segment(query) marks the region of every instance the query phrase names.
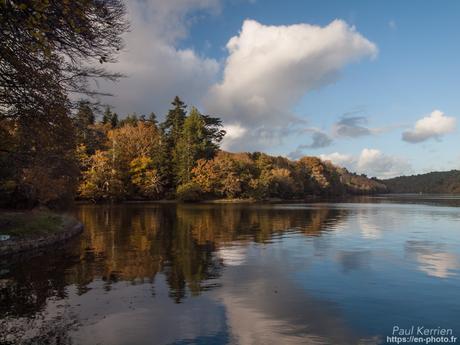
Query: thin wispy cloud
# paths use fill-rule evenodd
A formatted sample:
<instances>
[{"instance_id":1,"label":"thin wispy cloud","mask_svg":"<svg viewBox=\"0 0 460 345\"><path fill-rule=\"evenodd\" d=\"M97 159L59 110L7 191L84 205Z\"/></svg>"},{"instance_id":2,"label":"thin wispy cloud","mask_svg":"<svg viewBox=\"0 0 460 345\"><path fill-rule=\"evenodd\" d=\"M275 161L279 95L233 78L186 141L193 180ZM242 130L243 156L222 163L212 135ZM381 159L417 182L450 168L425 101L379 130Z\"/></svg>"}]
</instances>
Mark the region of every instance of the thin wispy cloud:
<instances>
[{"instance_id":1,"label":"thin wispy cloud","mask_svg":"<svg viewBox=\"0 0 460 345\"><path fill-rule=\"evenodd\" d=\"M308 150L313 150L327 147L339 142L343 139L358 139L362 137L380 134L400 127L398 126L388 126L384 128L373 128L368 126L368 118L365 116L357 115L363 111L359 110L345 113L332 126L327 132L316 128L307 128L302 131L301 140L305 141L304 137L308 134L311 143L303 144L298 145L296 149L286 156L297 159L307 154L311 154Z\"/></svg>"},{"instance_id":2,"label":"thin wispy cloud","mask_svg":"<svg viewBox=\"0 0 460 345\"><path fill-rule=\"evenodd\" d=\"M395 20L390 20L388 23L388 27L392 30L397 30L397 24Z\"/></svg>"},{"instance_id":3,"label":"thin wispy cloud","mask_svg":"<svg viewBox=\"0 0 460 345\"><path fill-rule=\"evenodd\" d=\"M300 137L304 140L303 138L307 135L309 136L310 143L304 144L299 145L294 151L290 152L287 156L293 159L297 159L305 155L306 150L312 149L314 150L327 147L332 145L333 141L332 137L327 133L315 128L306 128L301 132Z\"/></svg>"},{"instance_id":4,"label":"thin wispy cloud","mask_svg":"<svg viewBox=\"0 0 460 345\"><path fill-rule=\"evenodd\" d=\"M341 137L349 137L354 138L373 134L375 132L366 126L368 121L366 117L362 116L342 116L338 122L334 125L333 132L336 136Z\"/></svg>"},{"instance_id":5,"label":"thin wispy cloud","mask_svg":"<svg viewBox=\"0 0 460 345\"><path fill-rule=\"evenodd\" d=\"M311 144L303 145L303 148L313 148L311 149L323 148L331 145L333 141L331 137L328 134L318 130L311 130L312 132L312 140Z\"/></svg>"}]
</instances>

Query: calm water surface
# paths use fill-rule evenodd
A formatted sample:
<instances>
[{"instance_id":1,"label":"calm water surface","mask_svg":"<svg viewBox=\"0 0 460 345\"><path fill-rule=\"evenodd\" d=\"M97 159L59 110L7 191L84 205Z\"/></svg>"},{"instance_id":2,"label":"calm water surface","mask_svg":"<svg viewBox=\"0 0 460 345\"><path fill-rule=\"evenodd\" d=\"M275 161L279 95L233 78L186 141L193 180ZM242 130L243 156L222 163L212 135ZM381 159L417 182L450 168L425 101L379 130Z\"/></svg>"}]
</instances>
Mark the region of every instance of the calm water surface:
<instances>
[{"instance_id":1,"label":"calm water surface","mask_svg":"<svg viewBox=\"0 0 460 345\"><path fill-rule=\"evenodd\" d=\"M405 327L415 326L452 328L455 335L460 336L460 198L422 199L405 198L396 196L343 203L256 205L205 205L137 204L110 206L81 205L75 212L85 226L85 233L61 249L49 249L39 255L2 260L0 268L0 344L363 344L383 344L394 326Z\"/></svg>"}]
</instances>

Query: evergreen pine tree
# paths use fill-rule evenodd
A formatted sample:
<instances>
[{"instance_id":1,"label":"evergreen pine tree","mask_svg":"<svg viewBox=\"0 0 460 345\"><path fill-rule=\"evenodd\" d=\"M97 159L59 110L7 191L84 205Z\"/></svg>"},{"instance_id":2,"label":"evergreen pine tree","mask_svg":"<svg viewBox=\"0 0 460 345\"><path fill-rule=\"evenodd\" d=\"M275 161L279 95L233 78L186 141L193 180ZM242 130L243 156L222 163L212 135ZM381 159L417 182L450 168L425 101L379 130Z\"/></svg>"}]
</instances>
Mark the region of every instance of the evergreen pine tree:
<instances>
[{"instance_id":1,"label":"evergreen pine tree","mask_svg":"<svg viewBox=\"0 0 460 345\"><path fill-rule=\"evenodd\" d=\"M74 117L75 126L77 135L77 139L78 143L81 143L89 147L92 140L92 131L90 126L94 125L95 121L95 116L92 109L87 101L80 101L77 112Z\"/></svg>"},{"instance_id":2,"label":"evergreen pine tree","mask_svg":"<svg viewBox=\"0 0 460 345\"><path fill-rule=\"evenodd\" d=\"M151 112L148 118L148 122L149 121L156 126L158 125L158 123L156 115L154 112Z\"/></svg>"},{"instance_id":3,"label":"evergreen pine tree","mask_svg":"<svg viewBox=\"0 0 460 345\"><path fill-rule=\"evenodd\" d=\"M182 130L183 126L186 116L186 105L182 102L178 96L176 96L171 104L173 105L173 108L169 110L165 120L161 125L161 128L170 147L172 148L176 146L181 135Z\"/></svg>"},{"instance_id":4,"label":"evergreen pine tree","mask_svg":"<svg viewBox=\"0 0 460 345\"><path fill-rule=\"evenodd\" d=\"M119 124L118 115L117 113L112 113L112 116L110 120L110 125L111 123L112 128L116 128L118 125Z\"/></svg>"},{"instance_id":5,"label":"evergreen pine tree","mask_svg":"<svg viewBox=\"0 0 460 345\"><path fill-rule=\"evenodd\" d=\"M173 156L182 133L183 125L186 118L186 106L177 95L171 103L173 107L168 112L166 116L165 121L161 123L160 128L162 136L162 147L163 167L164 173L167 177L166 188L173 192L177 184L178 180L176 175L178 170L177 161Z\"/></svg>"},{"instance_id":6,"label":"evergreen pine tree","mask_svg":"<svg viewBox=\"0 0 460 345\"><path fill-rule=\"evenodd\" d=\"M219 118L215 118L207 115L203 115L193 106L188 116L183 115L184 104L177 97L173 103L177 107L170 111L166 120L162 125L166 147L170 151L168 159L165 163L170 165L169 175L174 177L171 187L190 182L192 177L191 171L196 165L197 160L202 159L212 159L219 148L219 144L225 135L225 131L221 129L223 123ZM175 129L174 125L178 126Z\"/></svg>"},{"instance_id":7,"label":"evergreen pine tree","mask_svg":"<svg viewBox=\"0 0 460 345\"><path fill-rule=\"evenodd\" d=\"M128 114L127 117L119 122L120 126L122 127L126 125L131 125L135 126L139 120L138 115L135 113L131 114Z\"/></svg>"},{"instance_id":8,"label":"evergreen pine tree","mask_svg":"<svg viewBox=\"0 0 460 345\"><path fill-rule=\"evenodd\" d=\"M77 112L75 117L78 125L84 128L95 123L95 116L93 111L91 107L90 106L89 102L85 101L80 101L79 103Z\"/></svg>"},{"instance_id":9,"label":"evergreen pine tree","mask_svg":"<svg viewBox=\"0 0 460 345\"><path fill-rule=\"evenodd\" d=\"M182 132L174 151L173 156L173 160L175 164L178 183L183 184L190 182L191 178L191 170L196 165L196 161L205 155L206 147L206 124L203 117L194 106L190 112L189 116L185 119Z\"/></svg>"},{"instance_id":10,"label":"evergreen pine tree","mask_svg":"<svg viewBox=\"0 0 460 345\"><path fill-rule=\"evenodd\" d=\"M109 106L107 106L103 114L102 121L103 124L106 124L111 122L113 114L111 111Z\"/></svg>"}]
</instances>

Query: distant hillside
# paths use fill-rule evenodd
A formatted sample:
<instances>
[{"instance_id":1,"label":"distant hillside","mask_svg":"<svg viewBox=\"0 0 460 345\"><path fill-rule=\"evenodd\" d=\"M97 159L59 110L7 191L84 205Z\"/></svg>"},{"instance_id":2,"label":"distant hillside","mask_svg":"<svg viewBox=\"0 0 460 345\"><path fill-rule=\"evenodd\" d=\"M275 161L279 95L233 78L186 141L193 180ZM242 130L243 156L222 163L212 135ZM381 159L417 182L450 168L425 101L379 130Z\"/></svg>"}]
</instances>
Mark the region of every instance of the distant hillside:
<instances>
[{"instance_id":1,"label":"distant hillside","mask_svg":"<svg viewBox=\"0 0 460 345\"><path fill-rule=\"evenodd\" d=\"M380 181L386 185L390 193L437 193L456 194L460 194L460 170L450 170L452 171L440 172L433 172L425 174L398 177Z\"/></svg>"},{"instance_id":2,"label":"distant hillside","mask_svg":"<svg viewBox=\"0 0 460 345\"><path fill-rule=\"evenodd\" d=\"M340 177L340 181L345 188L347 194L368 194L387 193L388 189L385 184L378 180L374 178L369 178L364 175L360 175L350 172L344 168L336 167L337 172Z\"/></svg>"}]
</instances>

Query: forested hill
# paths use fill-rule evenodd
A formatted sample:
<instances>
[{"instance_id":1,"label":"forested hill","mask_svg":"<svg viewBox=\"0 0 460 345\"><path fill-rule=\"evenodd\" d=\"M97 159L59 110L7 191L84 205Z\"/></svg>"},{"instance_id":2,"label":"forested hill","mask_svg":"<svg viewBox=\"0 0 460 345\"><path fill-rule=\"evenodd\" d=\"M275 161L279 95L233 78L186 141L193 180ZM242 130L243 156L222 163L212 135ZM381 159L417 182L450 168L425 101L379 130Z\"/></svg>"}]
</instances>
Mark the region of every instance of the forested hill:
<instances>
[{"instance_id":1,"label":"forested hill","mask_svg":"<svg viewBox=\"0 0 460 345\"><path fill-rule=\"evenodd\" d=\"M432 172L425 174L398 177L380 181L386 185L390 193L437 193L456 194L460 194L460 170L450 170L452 171L440 172Z\"/></svg>"}]
</instances>

